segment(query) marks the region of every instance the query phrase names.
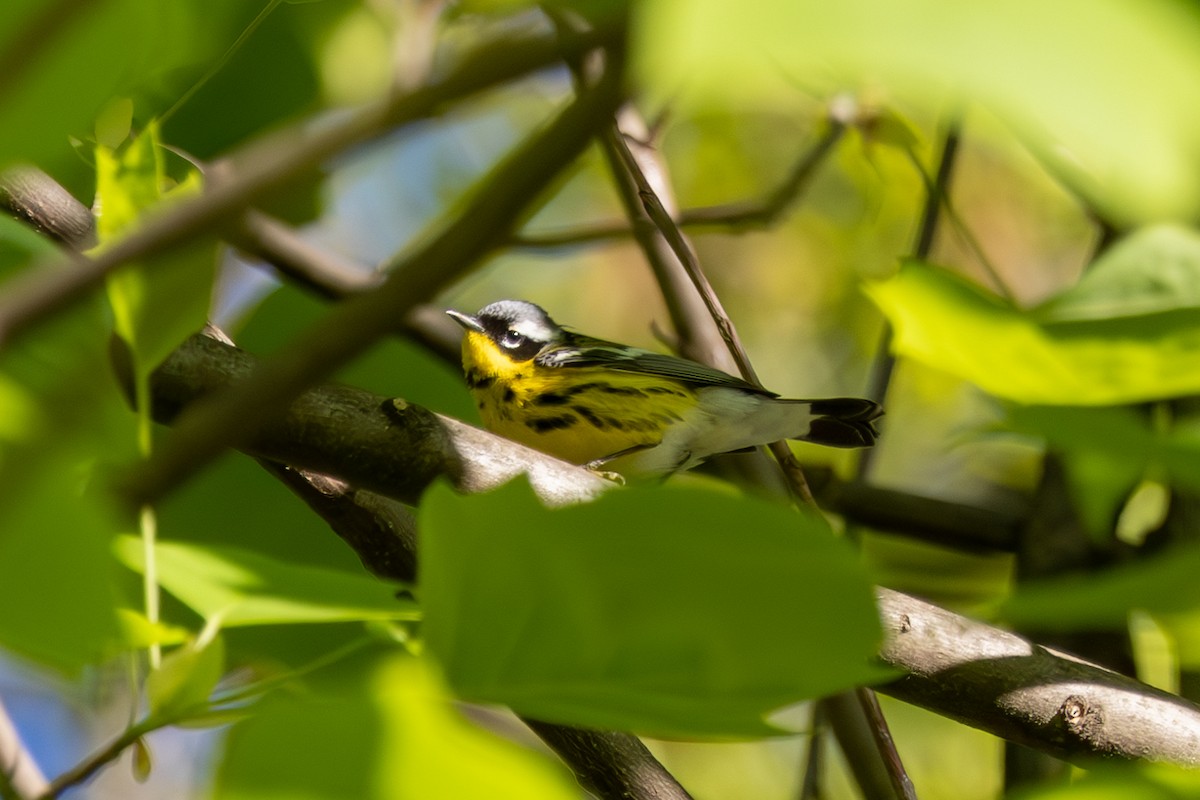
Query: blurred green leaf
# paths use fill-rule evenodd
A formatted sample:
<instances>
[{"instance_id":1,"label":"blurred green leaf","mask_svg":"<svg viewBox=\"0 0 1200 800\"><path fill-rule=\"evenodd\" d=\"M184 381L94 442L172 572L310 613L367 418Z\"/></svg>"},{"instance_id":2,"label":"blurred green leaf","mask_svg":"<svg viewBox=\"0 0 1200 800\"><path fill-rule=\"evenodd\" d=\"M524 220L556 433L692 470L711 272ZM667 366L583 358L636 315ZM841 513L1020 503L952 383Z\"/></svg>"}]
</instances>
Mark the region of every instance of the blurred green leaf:
<instances>
[{"instance_id":1,"label":"blurred green leaf","mask_svg":"<svg viewBox=\"0 0 1200 800\"><path fill-rule=\"evenodd\" d=\"M1159 0L1130 3L1113 0L1062 0L1051 4L1030 0L984 3L926 0L899 3L859 0L831 4L812 0L760 0L747 6L712 0L657 0L636 5L640 14L635 51L638 79L655 99L671 99L673 108L718 105L773 107L798 102L797 82L810 92L828 93L864 85L923 111L940 112L948 105L981 106L997 116L1074 187L1124 223L1162 218L1191 219L1200 208L1200 154L1193 137L1200 120L1200 85L1190 77L1200 72L1200 21L1190 4Z\"/></svg>"},{"instance_id":2,"label":"blurred green leaf","mask_svg":"<svg viewBox=\"0 0 1200 800\"><path fill-rule=\"evenodd\" d=\"M1034 315L1042 323L1113 319L1184 310L1200 311L1200 235L1193 229L1172 225L1157 225L1138 230L1118 241L1092 264L1076 284L1034 310Z\"/></svg>"},{"instance_id":3,"label":"blurred green leaf","mask_svg":"<svg viewBox=\"0 0 1200 800\"><path fill-rule=\"evenodd\" d=\"M372 620L414 619L417 615L414 603L396 598L397 588L364 574L290 564L241 549L178 543L159 543L156 547L160 585L206 619L218 619L223 627ZM140 570L142 556L140 540L128 536L118 539L117 555L132 569Z\"/></svg>"},{"instance_id":4,"label":"blurred green leaf","mask_svg":"<svg viewBox=\"0 0 1200 800\"><path fill-rule=\"evenodd\" d=\"M165 721L205 707L225 668L225 651L223 639L215 635L211 640L191 642L170 652L164 657L161 666L151 672L146 680L145 689L151 715Z\"/></svg>"},{"instance_id":5,"label":"blurred green leaf","mask_svg":"<svg viewBox=\"0 0 1200 800\"><path fill-rule=\"evenodd\" d=\"M121 630L121 640L127 648L133 650L146 648L152 645L181 644L187 641L191 636L191 631L186 628L166 624L161 622L151 623L142 611L125 608L117 608L118 623Z\"/></svg>"},{"instance_id":6,"label":"blurred green leaf","mask_svg":"<svg viewBox=\"0 0 1200 800\"><path fill-rule=\"evenodd\" d=\"M0 485L4 485L4 502L0 504L0 604L11 612L0 615L0 645L60 669L76 670L110 652L118 637L110 540L122 523L101 493L88 488L104 481L109 464L133 453L131 417L109 371L106 345L110 330L99 302L87 302L44 323L0 352ZM54 251L48 243L10 219L0 220L0 277L32 268L37 258Z\"/></svg>"},{"instance_id":7,"label":"blurred green leaf","mask_svg":"<svg viewBox=\"0 0 1200 800\"><path fill-rule=\"evenodd\" d=\"M1118 566L1102 572L1023 584L1002 606L1001 613L1005 620L1037 630L1085 630L1125 625L1130 611L1136 609L1156 613L1177 613L1193 611L1200 607L1200 588L1194 579L1200 567L1200 546L1188 545L1126 565Z\"/></svg>"},{"instance_id":8,"label":"blurred green leaf","mask_svg":"<svg viewBox=\"0 0 1200 800\"><path fill-rule=\"evenodd\" d=\"M98 660L109 651L118 634L109 539L117 524L111 510L99 497L81 492L79 466L73 459L61 455L41 458L31 474L22 479L9 469L4 476L7 502L0 503L0 607L7 611L0 615L0 645L57 668L73 671Z\"/></svg>"},{"instance_id":9,"label":"blurred green leaf","mask_svg":"<svg viewBox=\"0 0 1200 800\"><path fill-rule=\"evenodd\" d=\"M172 541L210 545L240 547L252 542L254 552L294 564L304 564L348 572L361 570L361 563L350 548L330 531L330 527L293 494L252 459L239 453L230 453L166 498L158 507L160 530L168 532ZM239 509L236 514L229 514L229 508Z\"/></svg>"},{"instance_id":10,"label":"blurred green leaf","mask_svg":"<svg viewBox=\"0 0 1200 800\"><path fill-rule=\"evenodd\" d=\"M382 712L382 751L396 756L382 759L377 766L380 786L392 787L393 796L418 798L429 797L476 797L551 800L570 800L579 796L577 784L559 763L471 726L452 710L452 699L425 661L409 658L393 658L383 663L373 677L372 687Z\"/></svg>"},{"instance_id":11,"label":"blurred green leaf","mask_svg":"<svg viewBox=\"0 0 1200 800\"><path fill-rule=\"evenodd\" d=\"M421 661L395 656L343 677L336 685L302 695L273 694L256 706L256 714L231 730L217 776L218 795L227 800L312 800L316 798L357 798L375 800L402 798L462 798L481 797L519 800L567 800L578 796L579 789L561 767L549 759L468 724L453 710L452 701Z\"/></svg>"},{"instance_id":12,"label":"blurred green leaf","mask_svg":"<svg viewBox=\"0 0 1200 800\"><path fill-rule=\"evenodd\" d=\"M308 4L240 3L233 0L227 4L228 14L221 20L219 49L214 48L206 68L219 63L219 69L195 75L196 85L181 87L170 100L174 102L185 89L194 90L183 104L174 107L164 126L164 138L201 159L210 159L251 137L304 111L316 109L320 94L319 46L331 22L359 4L350 0L328 0Z\"/></svg>"},{"instance_id":13,"label":"blurred green leaf","mask_svg":"<svg viewBox=\"0 0 1200 800\"><path fill-rule=\"evenodd\" d=\"M234 36L222 41L224 26L245 4L229 0L179 0L169 3L146 3L141 0L104 0L100 2L48 4L42 0L9 0L5 5L5 23L0 33L0 53L12 59L20 52L20 68L8 70L0 81L0 118L22 121L20 125L5 125L0 132L0 167L19 161L34 162L54 175L77 166L68 137L87 138L100 111L114 98L136 95L144 99L170 85L173 97L198 76L187 68L227 46Z\"/></svg>"},{"instance_id":14,"label":"blurred green leaf","mask_svg":"<svg viewBox=\"0 0 1200 800\"><path fill-rule=\"evenodd\" d=\"M868 285L867 292L883 311L895 329L895 352L972 382L993 395L1022 403L1084 406L1128 403L1200 393L1200 326L1195 325L1195 312L1189 308L1143 315L1042 324L1034 314L1025 313L946 270L909 260L893 278Z\"/></svg>"},{"instance_id":15,"label":"blurred green leaf","mask_svg":"<svg viewBox=\"0 0 1200 800\"><path fill-rule=\"evenodd\" d=\"M439 658L452 685L467 698L505 704L534 717L591 726L690 736L760 735L778 731L763 719L787 704L879 678L884 673L871 664L880 635L871 586L851 547L834 537L822 521L749 499L675 487L614 492L589 505L551 511L541 506L526 485L518 483L482 496L460 497L441 486L430 491L421 504L422 564L420 592L426 615L423 629L430 652Z\"/></svg>"},{"instance_id":16,"label":"blurred green leaf","mask_svg":"<svg viewBox=\"0 0 1200 800\"><path fill-rule=\"evenodd\" d=\"M1120 507L1143 479L1150 477L1181 487L1200 488L1200 428L1195 424L1181 424L1168 431L1156 430L1149 419L1129 408L1014 407L1008 410L1008 423L1016 431L1037 436L1062 457L1067 469L1067 477L1078 512L1091 532L1111 534Z\"/></svg>"},{"instance_id":17,"label":"blurred green leaf","mask_svg":"<svg viewBox=\"0 0 1200 800\"><path fill-rule=\"evenodd\" d=\"M1053 447L1062 453L1103 461L1120 474L1135 478L1148 471L1161 473L1173 484L1200 490L1200 421L1179 423L1169 430L1158 431L1149 419L1133 410L1124 408L1015 407L1008 410L1008 421L1015 430L1041 436Z\"/></svg>"},{"instance_id":18,"label":"blurred green leaf","mask_svg":"<svg viewBox=\"0 0 1200 800\"><path fill-rule=\"evenodd\" d=\"M1016 791L1008 796L1014 800L1181 800L1200 797L1200 773L1182 767L1165 764L1140 763L1136 764L1097 764L1086 773L1066 784L1061 783L1042 785Z\"/></svg>"}]
</instances>

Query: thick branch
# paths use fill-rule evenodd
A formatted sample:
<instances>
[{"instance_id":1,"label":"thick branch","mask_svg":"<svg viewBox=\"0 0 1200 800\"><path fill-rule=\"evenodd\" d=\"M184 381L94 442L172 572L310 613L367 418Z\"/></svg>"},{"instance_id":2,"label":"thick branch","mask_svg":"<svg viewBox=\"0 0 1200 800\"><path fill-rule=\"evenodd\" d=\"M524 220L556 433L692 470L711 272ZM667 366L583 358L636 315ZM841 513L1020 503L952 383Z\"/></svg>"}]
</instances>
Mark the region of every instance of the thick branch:
<instances>
[{"instance_id":1,"label":"thick branch","mask_svg":"<svg viewBox=\"0 0 1200 800\"><path fill-rule=\"evenodd\" d=\"M291 405L265 422L240 448L251 455L336 477L362 489L367 489L409 503L415 503L429 483L445 477L461 492L484 492L524 473L544 501L555 505L586 500L611 487L610 483L586 471L422 408L346 386L324 385L302 393ZM152 375L153 417L163 423L171 423L184 408L243 379L253 371L257 360L242 351L198 334L187 341Z\"/></svg>"},{"instance_id":2,"label":"thick branch","mask_svg":"<svg viewBox=\"0 0 1200 800\"><path fill-rule=\"evenodd\" d=\"M888 637L880 653L883 660L909 674L880 690L903 700L1054 755L1081 763L1098 756L1153 759L1200 766L1200 707L1107 670L1040 647L1013 634L883 588L878 599ZM484 491L516 475L527 473L542 496L552 503L579 502L612 486L593 474L453 420L410 405L391 411L385 398L345 387L323 386L310 390L260 430L245 448L253 454L332 474L357 485L411 503L429 482L444 474L463 492ZM251 369L251 357L231 347L195 336L154 374L155 417L167 422L180 407Z\"/></svg>"},{"instance_id":3,"label":"thick branch","mask_svg":"<svg viewBox=\"0 0 1200 800\"><path fill-rule=\"evenodd\" d=\"M130 501L141 504L161 496L228 446L237 446L295 396L397 328L397 321L419 304L428 300L446 281L487 257L502 243L530 203L582 152L599 124L617 103L620 81L619 59L613 59L614 65L594 87L586 91L540 131L526 140L491 172L478 191L438 234L418 244L391 272L379 289L350 297L233 388L207 399L178 422L172 435L126 487Z\"/></svg>"},{"instance_id":4,"label":"thick branch","mask_svg":"<svg viewBox=\"0 0 1200 800\"><path fill-rule=\"evenodd\" d=\"M1200 766L1200 706L1103 668L1038 645L1015 634L967 618L897 592L881 589L878 598L887 639L880 653L884 661L909 673L880 691L993 734L1077 764L1086 764L1098 758L1146 759L1176 763L1192 767Z\"/></svg>"},{"instance_id":5,"label":"thick branch","mask_svg":"<svg viewBox=\"0 0 1200 800\"><path fill-rule=\"evenodd\" d=\"M9 211L13 216L60 243L77 250L86 249L95 243L95 221L91 211L59 184L39 169L27 166L10 168L0 176L0 207Z\"/></svg>"}]
</instances>

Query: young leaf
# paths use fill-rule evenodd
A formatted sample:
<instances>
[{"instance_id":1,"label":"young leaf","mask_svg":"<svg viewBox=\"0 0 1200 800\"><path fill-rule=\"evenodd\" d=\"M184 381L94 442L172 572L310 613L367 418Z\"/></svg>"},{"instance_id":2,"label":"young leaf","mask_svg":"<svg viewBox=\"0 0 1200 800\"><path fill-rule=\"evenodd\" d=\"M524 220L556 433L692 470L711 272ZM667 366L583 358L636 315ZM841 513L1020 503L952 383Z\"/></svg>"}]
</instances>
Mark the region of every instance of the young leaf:
<instances>
[{"instance_id":1,"label":"young leaf","mask_svg":"<svg viewBox=\"0 0 1200 800\"><path fill-rule=\"evenodd\" d=\"M396 598L396 587L363 574L290 564L237 548L177 543L159 543L156 548L160 583L166 590L207 619L219 618L223 627L255 625L374 620L414 619L417 615L414 603ZM126 536L117 541L117 556L132 569L141 570L141 543L137 538Z\"/></svg>"},{"instance_id":2,"label":"young leaf","mask_svg":"<svg viewBox=\"0 0 1200 800\"><path fill-rule=\"evenodd\" d=\"M881 677L871 663L880 635L871 586L851 547L834 537L821 520L745 498L679 488L612 492L593 504L550 511L539 504L526 485L516 483L486 495L461 498L442 486L430 491L421 505L422 557L420 593L425 611L424 631L429 651L440 660L453 687L467 698L505 704L534 717L583 725L689 736L760 735L778 731L763 720L779 707Z\"/></svg>"},{"instance_id":3,"label":"young leaf","mask_svg":"<svg viewBox=\"0 0 1200 800\"><path fill-rule=\"evenodd\" d=\"M868 286L867 291L895 327L895 352L970 381L993 395L1022 403L1077 406L1128 403L1200 393L1200 327L1195 324L1195 310L1186 308L1150 314L1043 324L1037 315L1022 312L948 271L910 260L893 278Z\"/></svg>"},{"instance_id":4,"label":"young leaf","mask_svg":"<svg viewBox=\"0 0 1200 800\"><path fill-rule=\"evenodd\" d=\"M159 256L147 263L125 266L109 277L107 284L117 332L130 348L137 378L142 381L185 337L201 329L206 321L216 262L214 244L204 241ZM96 151L97 173L98 234L101 249L130 231L145 215L169 198L197 194L200 190L199 174L193 170L187 179L168 194L156 124L151 124L125 147L115 152L99 146Z\"/></svg>"}]
</instances>

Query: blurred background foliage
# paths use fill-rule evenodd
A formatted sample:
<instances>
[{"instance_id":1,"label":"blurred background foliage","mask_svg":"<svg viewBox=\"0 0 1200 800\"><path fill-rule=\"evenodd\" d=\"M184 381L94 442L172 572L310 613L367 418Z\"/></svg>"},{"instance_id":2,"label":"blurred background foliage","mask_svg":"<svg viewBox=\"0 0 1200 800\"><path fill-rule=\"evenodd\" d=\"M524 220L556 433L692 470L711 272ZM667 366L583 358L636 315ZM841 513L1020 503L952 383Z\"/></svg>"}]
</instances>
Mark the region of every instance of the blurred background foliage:
<instances>
[{"instance_id":1,"label":"blurred background foliage","mask_svg":"<svg viewBox=\"0 0 1200 800\"><path fill-rule=\"evenodd\" d=\"M634 8L631 96L652 132L680 209L764 197L827 130L831 107L855 120L790 209L766 229L694 229L694 247L767 387L790 397L867 393L880 358L896 353L883 437L866 474L871 483L1029 519L1009 553L967 551L858 529L859 559L829 554L845 579L804 600L807 611L845 626L847 653L814 647L810 692L829 690L828 671L856 682L878 629L859 613L869 579L1087 649L1086 632L1131 638L1116 660L1151 681L1194 698L1200 657L1195 528L1200 463L1194 401L1200 376L1200 243L1193 226L1200 203L1200 13L1183 0L954 2L646 0ZM239 602L267 598L273 610L238 628L165 577L161 625L144 617L132 519L109 501L108 481L138 456L140 433L108 365L113 313L102 297L51 319L0 353L0 604L0 694L35 756L52 777L114 737L138 704L129 679L130 649L157 642L175 655L145 702L219 733L166 728L147 737L156 763L147 783L132 783L128 765L105 771L76 797L576 796L570 781L507 716L478 706L463 723L428 656L418 658L409 604L385 614L353 555L250 459L231 453L155 509L177 573ZM420 0L8 2L0 44L0 165L36 164L113 223L100 242L119 235L119 192L151 183L151 200L127 200L128 222L242 145L292 124L316 129L393 90L417 85L490 36L548 25L529 3ZM455 208L498 159L551 114L571 88L564 69L502 88L354 150L265 204L318 245L373 270ZM515 243L442 293L443 305L470 311L501 297L527 298L586 333L658 349L671 339L665 304L637 246L626 236L589 244L537 244L537 238L622 220L603 157L591 149L545 200ZM253 354L279 352L327 306L210 239L188 253L192 284L142 282L131 268L109 287L110 298L150 311L140 326L158 355L174 346L182 301L202 304L217 262L212 316ZM987 735L885 698L894 736L922 798L988 798L1003 793L1001 743ZM796 796L807 734L738 743L654 742L654 750L697 798ZM455 364L411 341L383 341L338 379L477 423ZM443 593L430 647L458 692L521 704L520 688L478 671L487 659L461 657L507 620L464 619ZM698 564L721 564L731 548L779 562L782 544L748 534L682 536L661 519L695 505L687 499L628 500L627 520L648 520ZM1195 781L1154 770L1097 772L1070 786L1035 786L1027 796L1200 796ZM421 519L440 538L466 524L523 525L535 514L516 489L496 500L437 498ZM773 594L708 584L701 607L713 629L762 620L761 634L790 647ZM924 196L949 130L960 142L935 245L913 259ZM0 218L0 279L21 274L53 250L17 222ZM611 703L614 718L579 719L710 737L720 715L678 710L654 723ZM755 510L702 479L682 479L720 508L735 502L746 527L779 525L775 510ZM854 477L857 455L797 445L802 460ZM562 591L599 592L589 561L561 568ZM571 715L571 701L547 680L530 707ZM854 797L855 789L836 761L826 780L827 797ZM441 543L436 566L450 577L471 564ZM108 160L141 148L157 154L149 168ZM698 627L710 654L739 644ZM620 691L620 672L593 677L596 691ZM238 691L258 684L276 689L256 706ZM725 689L744 663L706 677ZM789 665L793 652L741 656ZM1067 558L1043 552L1067 532ZM560 552L564 562L596 557L584 548Z\"/></svg>"}]
</instances>

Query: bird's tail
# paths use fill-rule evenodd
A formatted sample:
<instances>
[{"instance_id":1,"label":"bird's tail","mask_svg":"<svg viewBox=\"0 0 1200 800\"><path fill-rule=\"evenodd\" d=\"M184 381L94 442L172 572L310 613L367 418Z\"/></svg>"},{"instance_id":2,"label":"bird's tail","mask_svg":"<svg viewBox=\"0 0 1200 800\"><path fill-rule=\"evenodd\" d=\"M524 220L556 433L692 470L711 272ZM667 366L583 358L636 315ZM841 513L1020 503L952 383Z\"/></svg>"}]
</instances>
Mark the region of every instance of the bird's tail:
<instances>
[{"instance_id":1,"label":"bird's tail","mask_svg":"<svg viewBox=\"0 0 1200 800\"><path fill-rule=\"evenodd\" d=\"M807 432L793 438L833 447L866 447L874 444L879 434L873 423L885 413L880 405L868 399L845 397L791 402L808 402L811 415Z\"/></svg>"}]
</instances>

